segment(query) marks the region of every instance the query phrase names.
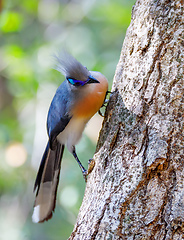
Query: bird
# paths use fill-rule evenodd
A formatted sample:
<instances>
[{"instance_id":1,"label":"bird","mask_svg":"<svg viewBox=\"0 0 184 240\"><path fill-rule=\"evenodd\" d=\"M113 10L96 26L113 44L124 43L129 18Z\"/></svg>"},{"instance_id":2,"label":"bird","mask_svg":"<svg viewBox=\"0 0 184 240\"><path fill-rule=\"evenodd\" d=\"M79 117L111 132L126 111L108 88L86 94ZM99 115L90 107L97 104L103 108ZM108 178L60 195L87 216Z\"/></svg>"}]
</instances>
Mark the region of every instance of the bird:
<instances>
[{"instance_id":1,"label":"bird","mask_svg":"<svg viewBox=\"0 0 184 240\"><path fill-rule=\"evenodd\" d=\"M66 146L68 150L74 157L81 169L85 181L87 181L87 171L81 163L77 155L75 146L79 141L81 139L84 128L93 115L98 112L105 101L108 90L108 80L102 73L95 71L90 71L72 56L72 55L65 51L64 53L54 57L56 57L58 63L56 69L64 75L65 79L58 88L51 102L48 113L47 120L47 125L48 141L40 165L34 185L34 193L36 190L32 220L35 224L49 220L52 216L55 209L57 191L59 180L61 166L61 162L65 146Z\"/></svg>"}]
</instances>

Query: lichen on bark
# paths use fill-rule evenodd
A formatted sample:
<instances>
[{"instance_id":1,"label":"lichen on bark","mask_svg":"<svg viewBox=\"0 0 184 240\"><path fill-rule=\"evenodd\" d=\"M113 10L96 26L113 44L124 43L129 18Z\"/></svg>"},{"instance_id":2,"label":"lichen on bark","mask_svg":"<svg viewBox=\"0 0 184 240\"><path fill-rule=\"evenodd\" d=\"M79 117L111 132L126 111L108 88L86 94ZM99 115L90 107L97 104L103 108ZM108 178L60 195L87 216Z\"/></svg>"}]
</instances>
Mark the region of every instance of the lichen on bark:
<instances>
[{"instance_id":1,"label":"lichen on bark","mask_svg":"<svg viewBox=\"0 0 184 240\"><path fill-rule=\"evenodd\" d=\"M107 108L102 130L101 130L96 153L94 157L95 163L94 168L88 177L84 199L72 234L69 239L164 239L184 239L184 79L184 1L154 0L138 0L133 8L131 22L126 34L114 79L111 97Z\"/></svg>"}]
</instances>

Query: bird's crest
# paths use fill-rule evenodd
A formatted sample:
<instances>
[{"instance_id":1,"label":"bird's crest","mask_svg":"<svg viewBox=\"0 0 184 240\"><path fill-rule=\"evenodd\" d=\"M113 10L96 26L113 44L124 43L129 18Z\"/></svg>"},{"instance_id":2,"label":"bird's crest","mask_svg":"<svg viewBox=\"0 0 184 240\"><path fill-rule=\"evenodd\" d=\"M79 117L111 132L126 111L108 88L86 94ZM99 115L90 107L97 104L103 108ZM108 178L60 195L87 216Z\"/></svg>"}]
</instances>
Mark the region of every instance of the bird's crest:
<instances>
[{"instance_id":1,"label":"bird's crest","mask_svg":"<svg viewBox=\"0 0 184 240\"><path fill-rule=\"evenodd\" d=\"M63 74L66 78L70 78L82 81L86 81L90 75L90 74L86 67L85 67L79 62L71 55L67 52L66 51L62 52L59 56L55 56L58 62L56 69L57 70Z\"/></svg>"}]
</instances>

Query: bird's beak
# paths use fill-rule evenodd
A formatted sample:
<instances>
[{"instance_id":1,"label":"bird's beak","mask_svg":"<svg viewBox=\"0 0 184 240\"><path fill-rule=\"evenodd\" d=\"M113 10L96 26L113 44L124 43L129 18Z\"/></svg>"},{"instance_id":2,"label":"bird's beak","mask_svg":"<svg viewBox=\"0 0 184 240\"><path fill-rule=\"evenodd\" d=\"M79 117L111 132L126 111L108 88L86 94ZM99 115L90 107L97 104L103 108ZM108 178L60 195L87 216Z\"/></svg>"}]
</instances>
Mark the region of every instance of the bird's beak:
<instances>
[{"instance_id":1,"label":"bird's beak","mask_svg":"<svg viewBox=\"0 0 184 240\"><path fill-rule=\"evenodd\" d=\"M89 76L87 83L87 84L94 83L101 83L99 81L92 76Z\"/></svg>"}]
</instances>

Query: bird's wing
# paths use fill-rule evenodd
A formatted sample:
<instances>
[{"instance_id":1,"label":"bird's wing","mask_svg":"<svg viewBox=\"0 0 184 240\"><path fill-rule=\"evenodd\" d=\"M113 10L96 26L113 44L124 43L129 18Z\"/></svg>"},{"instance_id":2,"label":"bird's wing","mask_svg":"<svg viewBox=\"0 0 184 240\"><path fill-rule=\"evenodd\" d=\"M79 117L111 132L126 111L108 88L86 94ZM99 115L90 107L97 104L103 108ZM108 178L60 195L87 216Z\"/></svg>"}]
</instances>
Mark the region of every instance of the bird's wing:
<instances>
[{"instance_id":1,"label":"bird's wing","mask_svg":"<svg viewBox=\"0 0 184 240\"><path fill-rule=\"evenodd\" d=\"M72 117L70 114L70 110L71 106L69 100L69 92L67 80L65 80L59 87L57 90L55 95L51 103L50 108L48 113L47 124L47 129L49 137L49 145L52 150L55 148L56 144L56 138L59 133L63 131L69 122Z\"/></svg>"}]
</instances>

